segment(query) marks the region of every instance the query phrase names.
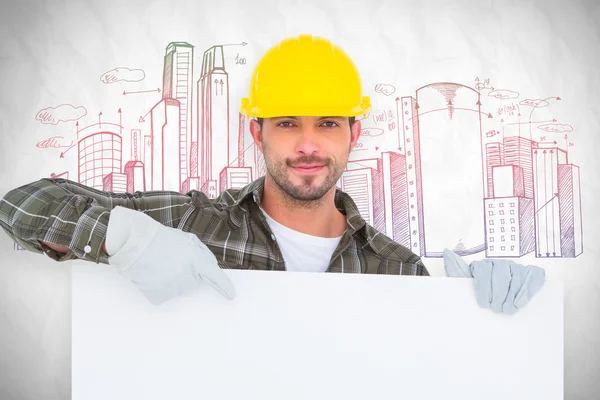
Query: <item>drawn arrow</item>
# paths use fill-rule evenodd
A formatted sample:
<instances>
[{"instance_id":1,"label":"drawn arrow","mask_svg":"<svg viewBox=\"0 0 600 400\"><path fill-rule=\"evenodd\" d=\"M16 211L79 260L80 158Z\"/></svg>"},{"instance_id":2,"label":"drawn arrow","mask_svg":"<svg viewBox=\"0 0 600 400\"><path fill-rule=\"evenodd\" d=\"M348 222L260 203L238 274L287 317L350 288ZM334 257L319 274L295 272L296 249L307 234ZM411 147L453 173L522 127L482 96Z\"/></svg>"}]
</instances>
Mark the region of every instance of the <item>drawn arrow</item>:
<instances>
[{"instance_id":1,"label":"drawn arrow","mask_svg":"<svg viewBox=\"0 0 600 400\"><path fill-rule=\"evenodd\" d=\"M50 178L60 178L62 176L67 175L67 180L68 178L68 171L66 171L64 172L59 174L53 173L50 174Z\"/></svg>"},{"instance_id":2,"label":"drawn arrow","mask_svg":"<svg viewBox=\"0 0 600 400\"><path fill-rule=\"evenodd\" d=\"M64 155L72 148L77 144L73 144L73 145L63 152L62 153L61 151L60 158L64 158Z\"/></svg>"},{"instance_id":3,"label":"drawn arrow","mask_svg":"<svg viewBox=\"0 0 600 400\"><path fill-rule=\"evenodd\" d=\"M99 126L101 129L101 119L102 113L101 111L98 115L99 121Z\"/></svg>"},{"instance_id":4,"label":"drawn arrow","mask_svg":"<svg viewBox=\"0 0 600 400\"><path fill-rule=\"evenodd\" d=\"M223 95L223 87L224 83L222 79L221 79L219 83L220 83L221 91L221 95Z\"/></svg>"},{"instance_id":5,"label":"drawn arrow","mask_svg":"<svg viewBox=\"0 0 600 400\"><path fill-rule=\"evenodd\" d=\"M550 99L562 100L560 99L562 98L558 97L550 96L552 97L548 97L538 102L533 106L532 107L530 112L528 122L529 120L529 126L530 140L532 140L532 123L531 118L532 120L532 115L535 109L537 109L539 104L543 103Z\"/></svg>"},{"instance_id":6,"label":"drawn arrow","mask_svg":"<svg viewBox=\"0 0 600 400\"><path fill-rule=\"evenodd\" d=\"M125 91L124 90L123 95L135 94L144 93L148 93L155 92L160 93L161 89L159 88L153 90L135 91L129 92Z\"/></svg>"},{"instance_id":7,"label":"drawn arrow","mask_svg":"<svg viewBox=\"0 0 600 400\"><path fill-rule=\"evenodd\" d=\"M231 166L238 162L239 158L244 156L247 151L256 144L252 143L247 147L246 147L240 156L236 158L231 162L230 162L228 166Z\"/></svg>"},{"instance_id":8,"label":"drawn arrow","mask_svg":"<svg viewBox=\"0 0 600 400\"><path fill-rule=\"evenodd\" d=\"M147 110L149 111L143 116L140 116L138 122L142 123L145 122L145 119L149 114L151 110Z\"/></svg>"},{"instance_id":9,"label":"drawn arrow","mask_svg":"<svg viewBox=\"0 0 600 400\"><path fill-rule=\"evenodd\" d=\"M557 141L552 141L554 142L536 142L539 144L545 144L549 145L553 144L556 145L557 143Z\"/></svg>"},{"instance_id":10,"label":"drawn arrow","mask_svg":"<svg viewBox=\"0 0 600 400\"><path fill-rule=\"evenodd\" d=\"M249 43L246 42L240 42L242 43L238 43L222 44L217 46L239 46L237 45L245 46Z\"/></svg>"},{"instance_id":11,"label":"drawn arrow","mask_svg":"<svg viewBox=\"0 0 600 400\"><path fill-rule=\"evenodd\" d=\"M522 122L517 122L509 123L506 125L524 124L533 124L544 123L553 122L557 122L556 118L551 120L541 121ZM520 112L519 115L520 117Z\"/></svg>"},{"instance_id":12,"label":"drawn arrow","mask_svg":"<svg viewBox=\"0 0 600 400\"><path fill-rule=\"evenodd\" d=\"M218 95L218 79L215 78L214 82L215 84L215 95Z\"/></svg>"}]
</instances>

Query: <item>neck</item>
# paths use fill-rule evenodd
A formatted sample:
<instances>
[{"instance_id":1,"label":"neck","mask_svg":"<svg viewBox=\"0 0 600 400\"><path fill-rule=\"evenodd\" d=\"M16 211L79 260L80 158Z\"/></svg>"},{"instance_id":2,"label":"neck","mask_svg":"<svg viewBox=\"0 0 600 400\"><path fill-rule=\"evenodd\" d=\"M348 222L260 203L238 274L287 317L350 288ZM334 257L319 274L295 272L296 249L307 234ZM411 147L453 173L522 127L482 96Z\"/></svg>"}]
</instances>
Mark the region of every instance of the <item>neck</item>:
<instances>
[{"instance_id":1,"label":"neck","mask_svg":"<svg viewBox=\"0 0 600 400\"><path fill-rule=\"evenodd\" d=\"M267 175L265 178L263 196L261 203L262 207L269 216L279 223L298 232L319 237L337 237L342 235L346 228L346 217L335 207L335 187L325 194L321 199L312 201L303 201L292 198L286 193L274 182Z\"/></svg>"}]
</instances>

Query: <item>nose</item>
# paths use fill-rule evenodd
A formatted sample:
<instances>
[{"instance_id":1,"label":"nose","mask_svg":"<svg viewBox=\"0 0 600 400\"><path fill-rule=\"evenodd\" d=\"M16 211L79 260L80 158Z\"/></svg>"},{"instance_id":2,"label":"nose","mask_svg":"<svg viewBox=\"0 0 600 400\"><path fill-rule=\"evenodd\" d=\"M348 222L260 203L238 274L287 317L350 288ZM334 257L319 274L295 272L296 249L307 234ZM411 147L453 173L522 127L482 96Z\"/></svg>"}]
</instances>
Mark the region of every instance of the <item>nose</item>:
<instances>
[{"instance_id":1,"label":"nose","mask_svg":"<svg viewBox=\"0 0 600 400\"><path fill-rule=\"evenodd\" d=\"M320 148L318 141L318 132L314 127L309 125L310 126L303 126L301 130L299 131L298 140L296 148L296 152L305 155L311 155L319 152Z\"/></svg>"}]
</instances>

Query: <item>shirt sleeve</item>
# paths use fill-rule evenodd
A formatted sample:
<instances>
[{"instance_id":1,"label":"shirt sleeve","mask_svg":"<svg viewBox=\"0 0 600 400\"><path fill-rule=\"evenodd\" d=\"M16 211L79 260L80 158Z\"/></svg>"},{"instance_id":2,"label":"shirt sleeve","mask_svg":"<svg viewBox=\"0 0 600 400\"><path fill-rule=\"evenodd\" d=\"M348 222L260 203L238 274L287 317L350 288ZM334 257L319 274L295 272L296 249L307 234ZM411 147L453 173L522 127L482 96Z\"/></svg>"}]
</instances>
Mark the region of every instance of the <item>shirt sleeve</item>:
<instances>
[{"instance_id":1,"label":"shirt sleeve","mask_svg":"<svg viewBox=\"0 0 600 400\"><path fill-rule=\"evenodd\" d=\"M423 262L421 258L419 258L415 263L416 270L415 275L420 276L430 276L430 274Z\"/></svg>"},{"instance_id":2,"label":"shirt sleeve","mask_svg":"<svg viewBox=\"0 0 600 400\"><path fill-rule=\"evenodd\" d=\"M62 178L44 178L9 191L0 201L0 225L12 240L29 251L46 254L54 260L60 262L75 259L80 259L108 265L108 255L103 249L111 210L117 206L140 210L166 226L179 227L190 214L194 194L203 194L195 191L185 194L169 191L157 191L126 193L105 192ZM43 243L69 248L69 252L65 254L54 251Z\"/></svg>"}]
</instances>

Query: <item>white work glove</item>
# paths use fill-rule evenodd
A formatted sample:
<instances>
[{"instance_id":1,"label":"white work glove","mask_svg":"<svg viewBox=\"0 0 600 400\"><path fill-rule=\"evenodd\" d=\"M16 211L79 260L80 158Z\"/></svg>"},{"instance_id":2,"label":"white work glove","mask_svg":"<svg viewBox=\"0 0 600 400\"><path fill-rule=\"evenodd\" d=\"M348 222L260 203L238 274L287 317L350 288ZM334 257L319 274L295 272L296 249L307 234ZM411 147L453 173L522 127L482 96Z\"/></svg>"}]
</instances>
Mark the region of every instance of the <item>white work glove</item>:
<instances>
[{"instance_id":1,"label":"white work glove","mask_svg":"<svg viewBox=\"0 0 600 400\"><path fill-rule=\"evenodd\" d=\"M157 305L182 294L198 288L202 281L208 282L227 299L233 299L236 293L232 282L223 270L219 267L215 256L198 238L195 234L166 226L140 211L118 206L111 211L105 245L109 256L108 263L116 267L119 273L133 282L151 303Z\"/></svg>"},{"instance_id":2,"label":"white work glove","mask_svg":"<svg viewBox=\"0 0 600 400\"><path fill-rule=\"evenodd\" d=\"M545 272L542 268L531 265L521 265L510 260L500 259L485 259L472 262L468 264L459 256L446 248L443 254L446 273L448 277L468 277L473 278L477 301L480 307L489 308L498 313L513 314L524 307L539 291L545 282Z\"/></svg>"}]
</instances>

